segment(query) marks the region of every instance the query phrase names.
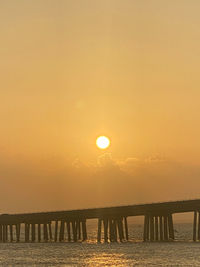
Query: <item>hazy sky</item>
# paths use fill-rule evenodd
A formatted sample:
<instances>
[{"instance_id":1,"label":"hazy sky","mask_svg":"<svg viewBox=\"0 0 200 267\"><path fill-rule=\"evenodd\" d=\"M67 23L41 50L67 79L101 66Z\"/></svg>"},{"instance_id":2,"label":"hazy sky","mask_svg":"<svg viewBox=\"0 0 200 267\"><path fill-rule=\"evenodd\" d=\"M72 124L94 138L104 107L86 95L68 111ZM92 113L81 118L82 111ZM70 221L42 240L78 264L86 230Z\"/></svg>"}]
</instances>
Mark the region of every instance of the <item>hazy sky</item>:
<instances>
[{"instance_id":1,"label":"hazy sky","mask_svg":"<svg viewBox=\"0 0 200 267\"><path fill-rule=\"evenodd\" d=\"M144 202L194 197L199 197L200 179L200 114L199 110L200 88L200 1L196 0L79 0L17 0L0 0L0 166L0 211L17 211L62 209ZM105 154L94 145L96 137L103 134L110 137L111 145Z\"/></svg>"}]
</instances>

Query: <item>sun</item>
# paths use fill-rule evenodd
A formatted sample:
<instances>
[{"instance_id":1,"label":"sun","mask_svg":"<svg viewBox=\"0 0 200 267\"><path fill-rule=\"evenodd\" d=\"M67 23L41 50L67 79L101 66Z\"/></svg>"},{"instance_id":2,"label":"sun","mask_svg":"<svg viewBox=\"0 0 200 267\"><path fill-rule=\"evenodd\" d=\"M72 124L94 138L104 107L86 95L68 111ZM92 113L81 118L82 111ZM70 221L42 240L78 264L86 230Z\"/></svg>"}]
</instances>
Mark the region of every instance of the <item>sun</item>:
<instances>
[{"instance_id":1,"label":"sun","mask_svg":"<svg viewBox=\"0 0 200 267\"><path fill-rule=\"evenodd\" d=\"M110 143L110 141L108 137L104 136L99 136L96 140L96 144L98 148L103 149L105 149L109 147Z\"/></svg>"}]
</instances>

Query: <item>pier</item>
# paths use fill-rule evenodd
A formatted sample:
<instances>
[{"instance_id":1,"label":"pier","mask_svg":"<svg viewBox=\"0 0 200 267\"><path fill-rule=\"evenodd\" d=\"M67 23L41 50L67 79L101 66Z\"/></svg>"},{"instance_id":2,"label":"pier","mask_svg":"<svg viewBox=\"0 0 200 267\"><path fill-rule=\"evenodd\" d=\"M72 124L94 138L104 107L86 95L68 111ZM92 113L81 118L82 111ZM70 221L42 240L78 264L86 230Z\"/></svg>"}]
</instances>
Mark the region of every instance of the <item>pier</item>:
<instances>
[{"instance_id":1,"label":"pier","mask_svg":"<svg viewBox=\"0 0 200 267\"><path fill-rule=\"evenodd\" d=\"M75 242L87 240L87 221L91 219L97 219L97 242L122 242L129 240L128 222L126 218L134 216L144 216L143 239L145 241L174 241L174 236L173 215L179 213L194 212L193 227L193 241L200 241L200 199L195 199L193 200L189 200L165 202L111 207L87 209L46 212L15 214L0 214L0 242Z\"/></svg>"}]
</instances>

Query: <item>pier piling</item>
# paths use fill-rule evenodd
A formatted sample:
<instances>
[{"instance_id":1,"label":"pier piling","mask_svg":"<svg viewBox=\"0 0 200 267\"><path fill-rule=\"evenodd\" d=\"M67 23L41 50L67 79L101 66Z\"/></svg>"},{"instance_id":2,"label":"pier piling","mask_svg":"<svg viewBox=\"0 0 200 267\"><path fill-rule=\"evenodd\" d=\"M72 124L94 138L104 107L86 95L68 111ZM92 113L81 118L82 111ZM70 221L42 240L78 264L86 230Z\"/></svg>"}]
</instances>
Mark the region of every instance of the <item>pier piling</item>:
<instances>
[{"instance_id":1,"label":"pier piling","mask_svg":"<svg viewBox=\"0 0 200 267\"><path fill-rule=\"evenodd\" d=\"M35 225L33 222L31 225L31 232L32 236L31 241L34 242L35 242Z\"/></svg>"},{"instance_id":2,"label":"pier piling","mask_svg":"<svg viewBox=\"0 0 200 267\"><path fill-rule=\"evenodd\" d=\"M56 219L55 224L55 228L54 237L54 241L57 242L58 230L58 222Z\"/></svg>"},{"instance_id":3,"label":"pier piling","mask_svg":"<svg viewBox=\"0 0 200 267\"><path fill-rule=\"evenodd\" d=\"M174 240L174 234L173 221L172 214L156 215L150 215L146 214L144 218L144 223L143 240L146 241L150 240L151 241L162 241Z\"/></svg>"},{"instance_id":4,"label":"pier piling","mask_svg":"<svg viewBox=\"0 0 200 267\"><path fill-rule=\"evenodd\" d=\"M51 222L48 223L49 231L49 239L52 240L53 238L52 233Z\"/></svg>"},{"instance_id":5,"label":"pier piling","mask_svg":"<svg viewBox=\"0 0 200 267\"><path fill-rule=\"evenodd\" d=\"M129 239L128 228L127 217L124 217L125 233L125 235L127 242Z\"/></svg>"},{"instance_id":6,"label":"pier piling","mask_svg":"<svg viewBox=\"0 0 200 267\"><path fill-rule=\"evenodd\" d=\"M193 226L193 241L196 241L196 235L197 221L197 211L194 211L194 215Z\"/></svg>"},{"instance_id":7,"label":"pier piling","mask_svg":"<svg viewBox=\"0 0 200 267\"><path fill-rule=\"evenodd\" d=\"M9 225L10 231L10 242L13 242L13 225L11 224Z\"/></svg>"},{"instance_id":8,"label":"pier piling","mask_svg":"<svg viewBox=\"0 0 200 267\"><path fill-rule=\"evenodd\" d=\"M99 218L98 221L98 229L97 238L97 242L101 242L101 229L102 223L102 219Z\"/></svg>"},{"instance_id":9,"label":"pier piling","mask_svg":"<svg viewBox=\"0 0 200 267\"><path fill-rule=\"evenodd\" d=\"M38 224L38 242L41 242L41 224Z\"/></svg>"},{"instance_id":10,"label":"pier piling","mask_svg":"<svg viewBox=\"0 0 200 267\"><path fill-rule=\"evenodd\" d=\"M104 227L104 242L108 242L108 219L104 219L103 221Z\"/></svg>"},{"instance_id":11,"label":"pier piling","mask_svg":"<svg viewBox=\"0 0 200 267\"><path fill-rule=\"evenodd\" d=\"M163 216L161 215L159 216L159 220L160 228L159 226L160 230L160 241L163 241L164 236L163 233Z\"/></svg>"},{"instance_id":12,"label":"pier piling","mask_svg":"<svg viewBox=\"0 0 200 267\"><path fill-rule=\"evenodd\" d=\"M174 230L173 223L172 214L170 214L168 215L168 219L169 233L169 238L172 240L174 240Z\"/></svg>"},{"instance_id":13,"label":"pier piling","mask_svg":"<svg viewBox=\"0 0 200 267\"><path fill-rule=\"evenodd\" d=\"M83 237L83 241L87 240L87 233L86 220L84 220L86 219L82 220L82 229Z\"/></svg>"},{"instance_id":14,"label":"pier piling","mask_svg":"<svg viewBox=\"0 0 200 267\"><path fill-rule=\"evenodd\" d=\"M75 242L77 242L77 232L75 220L73 220L72 222L72 226L73 240Z\"/></svg>"},{"instance_id":15,"label":"pier piling","mask_svg":"<svg viewBox=\"0 0 200 267\"><path fill-rule=\"evenodd\" d=\"M159 236L158 223L158 216L155 216L155 240L158 241L159 240Z\"/></svg>"}]
</instances>

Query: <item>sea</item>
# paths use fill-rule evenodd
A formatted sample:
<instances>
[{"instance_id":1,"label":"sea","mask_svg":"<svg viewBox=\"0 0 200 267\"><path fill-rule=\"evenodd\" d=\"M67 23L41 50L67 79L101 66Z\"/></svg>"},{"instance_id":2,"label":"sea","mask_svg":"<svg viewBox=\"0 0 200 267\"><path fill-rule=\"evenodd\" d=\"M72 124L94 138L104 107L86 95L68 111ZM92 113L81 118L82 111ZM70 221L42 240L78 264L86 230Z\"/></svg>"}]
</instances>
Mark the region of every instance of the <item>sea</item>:
<instances>
[{"instance_id":1,"label":"sea","mask_svg":"<svg viewBox=\"0 0 200 267\"><path fill-rule=\"evenodd\" d=\"M129 234L130 240L127 242L119 243L97 243L97 224L93 222L88 224L88 241L74 243L72 242L53 243L55 242L41 243L24 243L23 241L19 243L0 243L0 266L92 266L122 266L120 267L129 266L200 266L200 242L192 242L192 223L178 223L174 224L175 234L175 241L171 242L142 242L143 224L129 223Z\"/></svg>"}]
</instances>

